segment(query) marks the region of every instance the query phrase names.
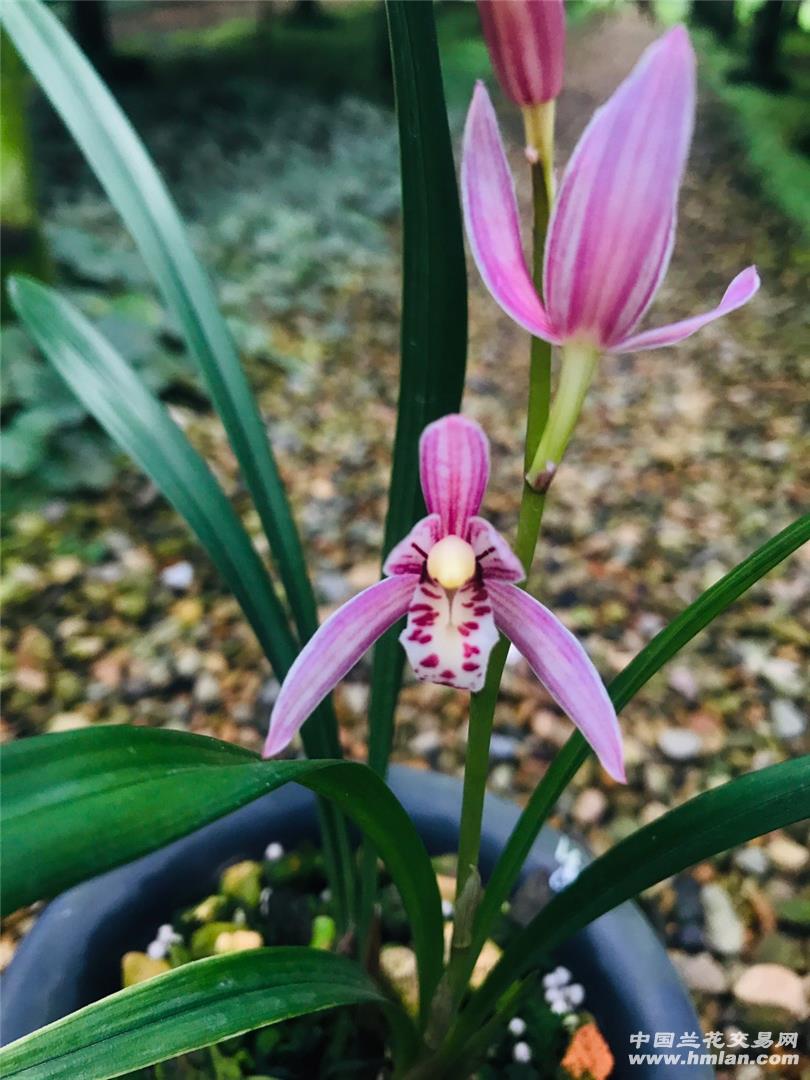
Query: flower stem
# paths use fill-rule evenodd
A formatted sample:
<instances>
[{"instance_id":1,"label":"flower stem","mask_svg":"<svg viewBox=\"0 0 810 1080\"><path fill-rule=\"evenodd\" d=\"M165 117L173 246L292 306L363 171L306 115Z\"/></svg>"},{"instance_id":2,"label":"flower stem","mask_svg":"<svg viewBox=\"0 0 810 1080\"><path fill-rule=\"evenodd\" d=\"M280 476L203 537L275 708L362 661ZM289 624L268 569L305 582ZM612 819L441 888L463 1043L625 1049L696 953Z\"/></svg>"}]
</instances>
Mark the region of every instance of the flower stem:
<instances>
[{"instance_id":1,"label":"flower stem","mask_svg":"<svg viewBox=\"0 0 810 1080\"><path fill-rule=\"evenodd\" d=\"M491 655L484 688L471 699L459 838L456 898L461 897L470 876L477 868L480 848L483 807L489 763L489 748L496 704L509 646L508 641L502 636ZM525 456L526 468L530 464L543 435L549 412L551 367L551 346L545 342L533 338L531 345L529 396ZM552 163L542 160L532 165L534 221L533 235L534 273L537 288L541 288L543 251L552 197ZM515 549L528 575L532 562L542 519L545 497L524 483L520 508ZM467 927L455 926L452 954L452 971L466 974L465 954L469 951ZM457 1003L465 987L454 982L451 973L450 981ZM459 930L465 943L459 946Z\"/></svg>"},{"instance_id":2,"label":"flower stem","mask_svg":"<svg viewBox=\"0 0 810 1080\"><path fill-rule=\"evenodd\" d=\"M545 492L564 453L579 416L585 396L592 380L598 358L598 352L594 345L571 342L562 347L562 361L558 389L544 430L526 475L527 485L539 492Z\"/></svg>"}]
</instances>

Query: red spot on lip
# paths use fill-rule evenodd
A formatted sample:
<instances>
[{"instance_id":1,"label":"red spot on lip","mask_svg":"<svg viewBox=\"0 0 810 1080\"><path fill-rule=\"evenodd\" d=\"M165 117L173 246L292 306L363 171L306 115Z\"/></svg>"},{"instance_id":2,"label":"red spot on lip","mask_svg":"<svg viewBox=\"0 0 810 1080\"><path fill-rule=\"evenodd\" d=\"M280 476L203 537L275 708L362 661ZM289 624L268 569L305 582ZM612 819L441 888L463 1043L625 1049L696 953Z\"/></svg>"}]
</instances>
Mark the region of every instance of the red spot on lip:
<instances>
[{"instance_id":1,"label":"red spot on lip","mask_svg":"<svg viewBox=\"0 0 810 1080\"><path fill-rule=\"evenodd\" d=\"M433 668L439 666L439 656L433 652L420 662L420 666L429 668Z\"/></svg>"},{"instance_id":2,"label":"red spot on lip","mask_svg":"<svg viewBox=\"0 0 810 1080\"><path fill-rule=\"evenodd\" d=\"M469 659L470 656L480 654L480 648L467 642L463 642L463 651L465 659Z\"/></svg>"},{"instance_id":3,"label":"red spot on lip","mask_svg":"<svg viewBox=\"0 0 810 1080\"><path fill-rule=\"evenodd\" d=\"M432 639L432 635L418 629L414 631L408 636L407 640L423 644L429 643Z\"/></svg>"},{"instance_id":4,"label":"red spot on lip","mask_svg":"<svg viewBox=\"0 0 810 1080\"><path fill-rule=\"evenodd\" d=\"M447 669L440 673L442 674L439 676L444 679L455 679L455 674L451 669Z\"/></svg>"},{"instance_id":5,"label":"red spot on lip","mask_svg":"<svg viewBox=\"0 0 810 1080\"><path fill-rule=\"evenodd\" d=\"M484 605L475 608L474 613L477 616L481 616L490 613L491 609L489 606Z\"/></svg>"},{"instance_id":6,"label":"red spot on lip","mask_svg":"<svg viewBox=\"0 0 810 1080\"><path fill-rule=\"evenodd\" d=\"M474 621L468 621L463 624L464 628L465 627L470 631L479 629L479 623Z\"/></svg>"},{"instance_id":7,"label":"red spot on lip","mask_svg":"<svg viewBox=\"0 0 810 1080\"><path fill-rule=\"evenodd\" d=\"M440 599L442 594L432 592L428 589L423 586L421 591L425 595L433 599Z\"/></svg>"},{"instance_id":8,"label":"red spot on lip","mask_svg":"<svg viewBox=\"0 0 810 1080\"><path fill-rule=\"evenodd\" d=\"M478 670L480 665L475 662L468 662L470 661L462 663L462 670L470 672Z\"/></svg>"},{"instance_id":9,"label":"red spot on lip","mask_svg":"<svg viewBox=\"0 0 810 1080\"><path fill-rule=\"evenodd\" d=\"M426 611L431 611L433 610L431 605L424 603L418 603L412 604L409 608L409 612Z\"/></svg>"},{"instance_id":10,"label":"red spot on lip","mask_svg":"<svg viewBox=\"0 0 810 1080\"><path fill-rule=\"evenodd\" d=\"M434 611L431 611L412 619L414 626L420 627L431 627L438 617L438 613Z\"/></svg>"}]
</instances>

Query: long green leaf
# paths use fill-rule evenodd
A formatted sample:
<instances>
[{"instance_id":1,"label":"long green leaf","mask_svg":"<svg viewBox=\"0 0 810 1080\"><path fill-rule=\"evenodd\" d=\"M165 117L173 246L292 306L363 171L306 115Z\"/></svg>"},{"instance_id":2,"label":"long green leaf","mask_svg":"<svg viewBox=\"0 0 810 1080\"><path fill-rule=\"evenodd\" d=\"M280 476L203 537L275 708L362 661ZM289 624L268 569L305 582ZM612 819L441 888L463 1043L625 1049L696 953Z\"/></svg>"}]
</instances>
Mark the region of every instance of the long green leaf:
<instances>
[{"instance_id":1,"label":"long green leaf","mask_svg":"<svg viewBox=\"0 0 810 1080\"><path fill-rule=\"evenodd\" d=\"M34 737L9 744L0 756L3 833L2 856L2 910L6 912L49 895L168 843L286 783L296 781L336 804L371 840L395 881L410 919L419 966L422 1003L427 1003L442 969L442 915L436 879L425 847L404 809L381 778L365 764L336 761L263 761L248 751L206 737L168 730L114 726Z\"/></svg>"},{"instance_id":2,"label":"long green leaf","mask_svg":"<svg viewBox=\"0 0 810 1080\"><path fill-rule=\"evenodd\" d=\"M810 755L739 777L696 797L634 833L584 869L574 882L557 895L512 941L480 990L475 994L462 1021L464 1032L475 1031L506 989L530 969L538 959L592 921L656 883L700 861L755 837L810 817Z\"/></svg>"},{"instance_id":3,"label":"long green leaf","mask_svg":"<svg viewBox=\"0 0 810 1080\"><path fill-rule=\"evenodd\" d=\"M282 676L295 658L296 648L284 613L266 571L244 529L209 468L162 405L123 358L68 301L53 290L30 279L13 278L8 288L15 310L42 351L93 416L148 475L188 523L240 603L274 669Z\"/></svg>"},{"instance_id":4,"label":"long green leaf","mask_svg":"<svg viewBox=\"0 0 810 1080\"><path fill-rule=\"evenodd\" d=\"M15 310L42 351L93 416L146 473L188 523L240 603L275 671L282 676L295 658L296 647L284 613L266 571L242 525L208 467L161 404L122 357L69 302L53 290L26 278L13 278L8 289Z\"/></svg>"},{"instance_id":5,"label":"long green leaf","mask_svg":"<svg viewBox=\"0 0 810 1080\"><path fill-rule=\"evenodd\" d=\"M424 511L418 476L418 439L427 423L460 409L465 374L467 339L467 288L461 219L453 157L444 96L432 4L386 0L399 129L403 219L401 365L398 412L383 552L387 553ZM375 649L370 701L369 764L384 773L391 747L395 706L401 680L404 656L394 628L379 641Z\"/></svg>"},{"instance_id":6,"label":"long green leaf","mask_svg":"<svg viewBox=\"0 0 810 1080\"><path fill-rule=\"evenodd\" d=\"M265 569L243 527L213 475L159 401L146 388L132 368L69 302L52 290L28 279L14 278L8 288L16 311L37 343L82 402L109 434L144 470L191 527L241 605L278 677L282 679L296 656L297 647L285 615ZM322 806L320 812L324 836L324 851L341 923L347 922L353 871L345 824L332 807ZM310 756L340 757L329 737L331 713L323 712L317 729L315 716L303 726L304 744Z\"/></svg>"},{"instance_id":7,"label":"long green leaf","mask_svg":"<svg viewBox=\"0 0 810 1080\"><path fill-rule=\"evenodd\" d=\"M810 538L810 515L805 515L773 537L712 586L657 635L648 644L610 684L609 693L617 709L623 708L632 698L678 651L760 579ZM544 822L563 791L589 754L590 748L579 732L574 732L556 757L545 777L532 794L493 871L476 918L473 944L469 954L468 965L472 965L490 931L494 920L515 886L526 858Z\"/></svg>"},{"instance_id":8,"label":"long green leaf","mask_svg":"<svg viewBox=\"0 0 810 1080\"><path fill-rule=\"evenodd\" d=\"M341 956L301 947L252 950L193 962L96 1002L23 1038L0 1051L0 1071L9 1080L106 1080L259 1027L338 1006L375 1003L390 1011L390 1005L361 968Z\"/></svg>"},{"instance_id":9,"label":"long green leaf","mask_svg":"<svg viewBox=\"0 0 810 1080\"><path fill-rule=\"evenodd\" d=\"M112 95L55 16L38 0L6 0L2 6L2 21L22 57L76 141L135 240L166 301L174 313L206 381L242 469L273 552L302 640L310 637L317 627L316 609L299 540L258 407L246 379L208 277L194 253L176 207L145 148ZM324 714L317 724L321 729L319 754L341 756L333 719Z\"/></svg>"}]
</instances>

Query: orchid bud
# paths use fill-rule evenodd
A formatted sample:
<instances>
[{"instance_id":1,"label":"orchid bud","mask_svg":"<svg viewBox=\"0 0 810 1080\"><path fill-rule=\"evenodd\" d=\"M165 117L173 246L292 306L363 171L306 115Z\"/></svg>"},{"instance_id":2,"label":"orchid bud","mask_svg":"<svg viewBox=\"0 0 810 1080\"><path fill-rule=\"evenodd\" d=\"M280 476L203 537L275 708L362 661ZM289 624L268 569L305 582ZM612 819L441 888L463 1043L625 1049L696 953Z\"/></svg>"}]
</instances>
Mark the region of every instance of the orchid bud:
<instances>
[{"instance_id":1,"label":"orchid bud","mask_svg":"<svg viewBox=\"0 0 810 1080\"><path fill-rule=\"evenodd\" d=\"M504 93L522 109L526 134L526 153L531 162L549 160L553 135L553 103L562 88L565 38L565 22L563 0L478 0L479 13L492 64Z\"/></svg>"}]
</instances>

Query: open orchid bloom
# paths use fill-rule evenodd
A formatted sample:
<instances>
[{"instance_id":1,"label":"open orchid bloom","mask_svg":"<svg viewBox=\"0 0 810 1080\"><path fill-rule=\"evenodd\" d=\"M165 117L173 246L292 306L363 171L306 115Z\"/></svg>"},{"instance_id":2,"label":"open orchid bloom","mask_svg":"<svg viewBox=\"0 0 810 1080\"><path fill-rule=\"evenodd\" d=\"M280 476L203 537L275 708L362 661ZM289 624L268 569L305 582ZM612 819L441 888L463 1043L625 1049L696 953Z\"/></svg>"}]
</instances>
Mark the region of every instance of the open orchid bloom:
<instances>
[{"instance_id":1,"label":"open orchid bloom","mask_svg":"<svg viewBox=\"0 0 810 1080\"><path fill-rule=\"evenodd\" d=\"M483 83L476 86L465 129L462 180L466 228L474 257L485 284L502 309L533 335L563 347L563 373L569 363L565 417L553 413L539 455L548 454L552 464L560 459L600 352L623 353L672 345L748 302L760 287L756 267L748 267L730 283L717 308L657 329L635 331L664 278L673 249L678 196L691 139L695 108L695 57L685 29L677 26L647 49L630 75L591 119L565 169L551 215L544 258L543 301L533 283L522 248L515 191L491 102Z\"/></svg>"},{"instance_id":2,"label":"open orchid bloom","mask_svg":"<svg viewBox=\"0 0 810 1080\"><path fill-rule=\"evenodd\" d=\"M385 578L343 605L323 624L298 657L284 681L271 716L264 756L272 756L284 749L314 709L389 627L408 614L400 640L418 679L476 692L483 686L489 657L501 631L516 645L546 689L579 728L613 778L624 781L622 743L615 711L597 672L576 638L545 607L515 585L525 577L521 564L498 532L478 514L489 477L489 440L477 424L453 414L427 426L420 440L420 477L428 513L390 553L383 568Z\"/></svg>"}]
</instances>

